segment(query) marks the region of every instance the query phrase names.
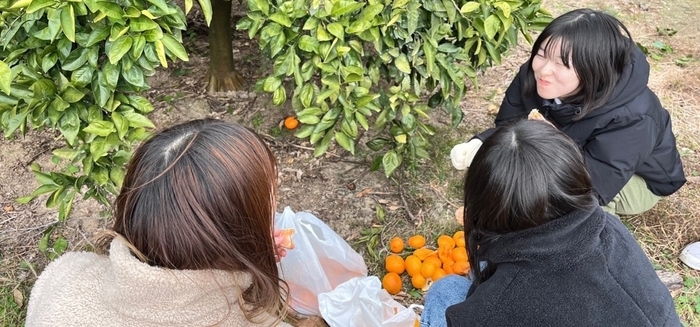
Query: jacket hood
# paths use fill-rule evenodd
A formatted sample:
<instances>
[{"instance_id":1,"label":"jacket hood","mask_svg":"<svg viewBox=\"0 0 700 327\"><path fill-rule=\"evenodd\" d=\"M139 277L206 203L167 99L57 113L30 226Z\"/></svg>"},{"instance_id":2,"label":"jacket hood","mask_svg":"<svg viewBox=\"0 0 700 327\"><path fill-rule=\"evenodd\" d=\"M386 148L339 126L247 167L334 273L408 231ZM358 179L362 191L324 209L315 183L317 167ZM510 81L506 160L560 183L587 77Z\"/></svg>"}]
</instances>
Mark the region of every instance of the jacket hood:
<instances>
[{"instance_id":1,"label":"jacket hood","mask_svg":"<svg viewBox=\"0 0 700 327\"><path fill-rule=\"evenodd\" d=\"M599 206L585 210L580 210L572 212L545 224L517 232L501 235L490 242L481 245L479 251L480 259L486 259L495 264L506 263L518 263L532 265L546 265L546 262L561 262L565 267L569 263L577 262L580 258L588 256L600 246L600 236L605 224L606 215Z\"/></svg>"},{"instance_id":2,"label":"jacket hood","mask_svg":"<svg viewBox=\"0 0 700 327\"><path fill-rule=\"evenodd\" d=\"M634 46L634 50L629 63L626 64L609 101L603 106L593 111L607 112L612 109L622 106L631 101L647 88L650 70L650 66L643 52L638 47Z\"/></svg>"}]
</instances>

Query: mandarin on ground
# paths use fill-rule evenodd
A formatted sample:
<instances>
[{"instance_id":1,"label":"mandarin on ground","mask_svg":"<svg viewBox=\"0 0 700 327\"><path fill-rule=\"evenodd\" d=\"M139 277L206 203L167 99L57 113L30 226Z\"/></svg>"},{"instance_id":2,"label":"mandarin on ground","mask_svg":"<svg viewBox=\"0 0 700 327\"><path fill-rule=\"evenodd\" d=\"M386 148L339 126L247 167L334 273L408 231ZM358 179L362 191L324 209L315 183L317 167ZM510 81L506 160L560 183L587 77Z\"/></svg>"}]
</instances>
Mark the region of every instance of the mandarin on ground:
<instances>
[{"instance_id":1,"label":"mandarin on ground","mask_svg":"<svg viewBox=\"0 0 700 327\"><path fill-rule=\"evenodd\" d=\"M382 281L382 285L385 290L389 293L393 295L398 294L401 290L403 285L401 278L398 273L389 272L383 277Z\"/></svg>"},{"instance_id":2,"label":"mandarin on ground","mask_svg":"<svg viewBox=\"0 0 700 327\"><path fill-rule=\"evenodd\" d=\"M416 249L420 248L424 246L426 241L423 235L414 235L408 239L408 245Z\"/></svg>"},{"instance_id":3,"label":"mandarin on ground","mask_svg":"<svg viewBox=\"0 0 700 327\"><path fill-rule=\"evenodd\" d=\"M392 255L387 256L385 262L385 267L388 272L393 272L397 274L402 274L405 270L405 265L404 261L402 257L395 254L390 254Z\"/></svg>"},{"instance_id":4,"label":"mandarin on ground","mask_svg":"<svg viewBox=\"0 0 700 327\"><path fill-rule=\"evenodd\" d=\"M441 247L438 250L438 256L440 259L440 260L444 262L453 260L452 257L453 248Z\"/></svg>"},{"instance_id":5,"label":"mandarin on ground","mask_svg":"<svg viewBox=\"0 0 700 327\"><path fill-rule=\"evenodd\" d=\"M431 278L434 281L436 281L447 275L447 273L444 269L440 268L439 268L437 269L436 269Z\"/></svg>"},{"instance_id":6,"label":"mandarin on ground","mask_svg":"<svg viewBox=\"0 0 700 327\"><path fill-rule=\"evenodd\" d=\"M456 261L452 267L453 273L461 275L465 275L469 272L470 268L470 264L466 261L463 261L459 260L461 261Z\"/></svg>"},{"instance_id":7,"label":"mandarin on ground","mask_svg":"<svg viewBox=\"0 0 700 327\"><path fill-rule=\"evenodd\" d=\"M284 121L284 125L287 129L292 130L296 128L299 124L299 122L297 118L293 116L287 116Z\"/></svg>"},{"instance_id":8,"label":"mandarin on ground","mask_svg":"<svg viewBox=\"0 0 700 327\"><path fill-rule=\"evenodd\" d=\"M409 255L405 260L405 269L410 277L420 273L422 265L422 263L420 259L414 255Z\"/></svg>"},{"instance_id":9,"label":"mandarin on ground","mask_svg":"<svg viewBox=\"0 0 700 327\"><path fill-rule=\"evenodd\" d=\"M436 252L433 250L425 248L419 248L412 253L421 260L423 260L430 255Z\"/></svg>"},{"instance_id":10,"label":"mandarin on ground","mask_svg":"<svg viewBox=\"0 0 700 327\"><path fill-rule=\"evenodd\" d=\"M468 255L466 249L463 247L456 247L456 248L452 250L452 259L455 261L461 261L459 260L467 261L468 259Z\"/></svg>"},{"instance_id":11,"label":"mandarin on ground","mask_svg":"<svg viewBox=\"0 0 700 327\"><path fill-rule=\"evenodd\" d=\"M421 275L426 278L431 278L434 273L437 267L436 268L434 264L427 262L429 263L424 263L421 268Z\"/></svg>"},{"instance_id":12,"label":"mandarin on ground","mask_svg":"<svg viewBox=\"0 0 700 327\"><path fill-rule=\"evenodd\" d=\"M425 285L427 280L426 279L422 274L417 274L412 276L411 281L412 285L417 289L422 289Z\"/></svg>"},{"instance_id":13,"label":"mandarin on ground","mask_svg":"<svg viewBox=\"0 0 700 327\"><path fill-rule=\"evenodd\" d=\"M443 263L438 257L434 256L428 256L423 262L423 264L428 263L429 263L433 264L436 268L440 268L441 267ZM426 277L428 277L427 275Z\"/></svg>"},{"instance_id":14,"label":"mandarin on ground","mask_svg":"<svg viewBox=\"0 0 700 327\"><path fill-rule=\"evenodd\" d=\"M437 241L438 247L443 247L451 249L455 247L455 242L453 238L451 236L447 235L440 235Z\"/></svg>"},{"instance_id":15,"label":"mandarin on ground","mask_svg":"<svg viewBox=\"0 0 700 327\"><path fill-rule=\"evenodd\" d=\"M453 235L453 239L456 247L466 247L466 244L464 231L458 231Z\"/></svg>"},{"instance_id":16,"label":"mandarin on ground","mask_svg":"<svg viewBox=\"0 0 700 327\"><path fill-rule=\"evenodd\" d=\"M398 237L395 237L391 239L389 244L390 246L390 250L395 253L400 253L404 248L404 243L402 239Z\"/></svg>"}]
</instances>

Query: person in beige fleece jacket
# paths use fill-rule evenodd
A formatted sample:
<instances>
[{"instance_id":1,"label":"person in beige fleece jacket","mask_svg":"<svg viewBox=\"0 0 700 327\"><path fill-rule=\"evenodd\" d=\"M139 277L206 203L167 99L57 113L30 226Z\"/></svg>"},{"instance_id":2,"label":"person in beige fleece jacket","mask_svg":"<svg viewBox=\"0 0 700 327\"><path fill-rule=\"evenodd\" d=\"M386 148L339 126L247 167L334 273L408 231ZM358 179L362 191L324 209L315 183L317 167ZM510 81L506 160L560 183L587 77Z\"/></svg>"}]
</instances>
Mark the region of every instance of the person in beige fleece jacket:
<instances>
[{"instance_id":1,"label":"person in beige fleece jacket","mask_svg":"<svg viewBox=\"0 0 700 327\"><path fill-rule=\"evenodd\" d=\"M115 223L112 229L108 255L84 252L67 253L47 266L32 289L28 306L26 326L290 326L283 322L286 312L287 286L279 277L276 262L286 254L280 245L279 233L273 230L273 222L277 185L275 158L262 139L248 128L216 120L196 120L172 127L159 133L138 148L130 161L121 191L114 204Z\"/></svg>"}]
</instances>

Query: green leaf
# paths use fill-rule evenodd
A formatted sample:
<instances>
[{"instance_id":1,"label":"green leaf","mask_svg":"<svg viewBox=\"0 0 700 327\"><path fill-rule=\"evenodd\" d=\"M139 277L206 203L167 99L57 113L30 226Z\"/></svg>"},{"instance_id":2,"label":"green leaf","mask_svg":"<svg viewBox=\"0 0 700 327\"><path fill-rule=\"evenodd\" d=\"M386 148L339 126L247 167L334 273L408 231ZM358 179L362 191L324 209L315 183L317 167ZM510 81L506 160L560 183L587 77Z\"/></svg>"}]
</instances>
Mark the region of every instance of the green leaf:
<instances>
[{"instance_id":1,"label":"green leaf","mask_svg":"<svg viewBox=\"0 0 700 327\"><path fill-rule=\"evenodd\" d=\"M189 59L186 51L182 44L170 35L164 34L161 40L164 46L172 53L178 58L183 61L188 61Z\"/></svg>"},{"instance_id":2,"label":"green leaf","mask_svg":"<svg viewBox=\"0 0 700 327\"><path fill-rule=\"evenodd\" d=\"M60 158L65 159L71 161L79 154L83 151L78 149L62 148L61 149L57 149L51 152L55 155Z\"/></svg>"},{"instance_id":3,"label":"green leaf","mask_svg":"<svg viewBox=\"0 0 700 327\"><path fill-rule=\"evenodd\" d=\"M469 1L464 4L460 10L461 13L463 14L467 14L475 11L480 8L480 4L477 2L473 1Z\"/></svg>"},{"instance_id":4,"label":"green leaf","mask_svg":"<svg viewBox=\"0 0 700 327\"><path fill-rule=\"evenodd\" d=\"M344 30L343 25L337 22L335 22L330 24L327 27L328 32L334 36L342 41L343 39L344 41Z\"/></svg>"},{"instance_id":5,"label":"green leaf","mask_svg":"<svg viewBox=\"0 0 700 327\"><path fill-rule=\"evenodd\" d=\"M281 86L282 80L281 78L274 76L269 76L264 80L263 85L263 90L266 92L273 92L275 91Z\"/></svg>"},{"instance_id":6,"label":"green leaf","mask_svg":"<svg viewBox=\"0 0 700 327\"><path fill-rule=\"evenodd\" d=\"M400 71L404 73L409 74L411 73L411 68L407 58L405 54L401 53L394 61L395 65Z\"/></svg>"},{"instance_id":7,"label":"green leaf","mask_svg":"<svg viewBox=\"0 0 700 327\"><path fill-rule=\"evenodd\" d=\"M201 8L207 24L207 26L210 26L211 21L212 17L212 9L211 2L208 0L198 0L199 5L200 3L200 8Z\"/></svg>"},{"instance_id":8,"label":"green leaf","mask_svg":"<svg viewBox=\"0 0 700 327\"><path fill-rule=\"evenodd\" d=\"M319 45L318 40L308 35L302 35L300 39L299 38L298 47L302 50L308 52L318 53L318 49Z\"/></svg>"},{"instance_id":9,"label":"green leaf","mask_svg":"<svg viewBox=\"0 0 700 327\"><path fill-rule=\"evenodd\" d=\"M29 14L33 13L43 8L45 8L54 4L55 4L55 0L32 0L30 5L27 8L26 13Z\"/></svg>"},{"instance_id":10,"label":"green leaf","mask_svg":"<svg viewBox=\"0 0 700 327\"><path fill-rule=\"evenodd\" d=\"M355 151L355 144L354 140L348 137L345 133L338 131L335 134L335 138L338 144L340 145L345 149L350 152L354 155Z\"/></svg>"},{"instance_id":11,"label":"green leaf","mask_svg":"<svg viewBox=\"0 0 700 327\"><path fill-rule=\"evenodd\" d=\"M84 93L71 86L68 86L62 94L62 98L69 103L74 103L80 101L85 95Z\"/></svg>"},{"instance_id":12,"label":"green leaf","mask_svg":"<svg viewBox=\"0 0 700 327\"><path fill-rule=\"evenodd\" d=\"M130 50L133 43L132 37L127 35L123 35L113 42L107 54L110 62L111 63L116 65L123 56Z\"/></svg>"},{"instance_id":13,"label":"green leaf","mask_svg":"<svg viewBox=\"0 0 700 327\"><path fill-rule=\"evenodd\" d=\"M281 12L276 12L271 15L270 15L269 19L283 26L287 27L291 27L292 22L291 21L288 16Z\"/></svg>"},{"instance_id":14,"label":"green leaf","mask_svg":"<svg viewBox=\"0 0 700 327\"><path fill-rule=\"evenodd\" d=\"M102 71L105 79L106 85L113 89L116 89L120 74L120 66L112 63L108 61L103 64Z\"/></svg>"},{"instance_id":15,"label":"green leaf","mask_svg":"<svg viewBox=\"0 0 700 327\"><path fill-rule=\"evenodd\" d=\"M77 69L84 65L87 61L87 49L83 48L79 48L72 51L68 56L62 63L62 70L72 71Z\"/></svg>"},{"instance_id":16,"label":"green leaf","mask_svg":"<svg viewBox=\"0 0 700 327\"><path fill-rule=\"evenodd\" d=\"M75 145L75 141L80 130L80 119L75 109L72 108L65 111L61 117L58 123L58 128L61 132L65 138L69 145Z\"/></svg>"},{"instance_id":17,"label":"green leaf","mask_svg":"<svg viewBox=\"0 0 700 327\"><path fill-rule=\"evenodd\" d=\"M113 123L109 121L95 121L83 129L83 132L90 133L101 136L106 137L110 134L116 131L115 127Z\"/></svg>"},{"instance_id":18,"label":"green leaf","mask_svg":"<svg viewBox=\"0 0 700 327\"><path fill-rule=\"evenodd\" d=\"M168 68L167 63L164 45L161 40L155 40L154 44L156 49L157 57L161 65L165 68Z\"/></svg>"},{"instance_id":19,"label":"green leaf","mask_svg":"<svg viewBox=\"0 0 700 327\"><path fill-rule=\"evenodd\" d=\"M170 12L170 9L167 4L165 0L148 0L148 2L149 2L157 7L163 11L167 13L168 12Z\"/></svg>"},{"instance_id":20,"label":"green leaf","mask_svg":"<svg viewBox=\"0 0 700 327\"><path fill-rule=\"evenodd\" d=\"M154 124L147 118L144 116L140 114L133 112L126 112L122 114L129 122L130 126L135 128L142 127L155 128Z\"/></svg>"},{"instance_id":21,"label":"green leaf","mask_svg":"<svg viewBox=\"0 0 700 327\"><path fill-rule=\"evenodd\" d=\"M279 87L281 88L276 89L273 93L272 101L274 105L279 106L283 104L286 100L286 91L283 87Z\"/></svg>"},{"instance_id":22,"label":"green leaf","mask_svg":"<svg viewBox=\"0 0 700 327\"><path fill-rule=\"evenodd\" d=\"M115 128L120 139L123 139L128 131L129 123L129 122L124 116L117 112L112 112L111 116L114 123Z\"/></svg>"},{"instance_id":23,"label":"green leaf","mask_svg":"<svg viewBox=\"0 0 700 327\"><path fill-rule=\"evenodd\" d=\"M138 16L140 17L130 19L129 28L130 26L130 31L135 32L141 32L154 29L159 27L159 25L151 19L145 16Z\"/></svg>"},{"instance_id":24,"label":"green leaf","mask_svg":"<svg viewBox=\"0 0 700 327\"><path fill-rule=\"evenodd\" d=\"M396 169L400 166L401 162L401 158L393 149L385 153L382 159L382 165L384 169L387 178L391 176Z\"/></svg>"},{"instance_id":25,"label":"green leaf","mask_svg":"<svg viewBox=\"0 0 700 327\"><path fill-rule=\"evenodd\" d=\"M73 71L71 75L70 81L76 86L80 87L84 87L88 85L92 80L93 74L95 69L87 65L85 65Z\"/></svg>"},{"instance_id":26,"label":"green leaf","mask_svg":"<svg viewBox=\"0 0 700 327\"><path fill-rule=\"evenodd\" d=\"M154 108L150 102L145 98L140 96L133 95L129 95L128 97L130 101L130 105L135 108L143 114L147 114L153 111L155 109Z\"/></svg>"},{"instance_id":27,"label":"green leaf","mask_svg":"<svg viewBox=\"0 0 700 327\"><path fill-rule=\"evenodd\" d=\"M88 40L86 46L90 47L101 41L105 39L109 36L110 32L110 28L106 26L102 26L95 28L89 35Z\"/></svg>"},{"instance_id":28,"label":"green leaf","mask_svg":"<svg viewBox=\"0 0 700 327\"><path fill-rule=\"evenodd\" d=\"M71 42L75 42L75 16L73 6L68 5L62 8L60 19L61 21L61 25L64 34Z\"/></svg>"},{"instance_id":29,"label":"green leaf","mask_svg":"<svg viewBox=\"0 0 700 327\"><path fill-rule=\"evenodd\" d=\"M10 68L6 63L1 60L0 61L0 91L3 91L5 94L10 95L11 91L12 77L12 73Z\"/></svg>"},{"instance_id":30,"label":"green leaf","mask_svg":"<svg viewBox=\"0 0 700 327\"><path fill-rule=\"evenodd\" d=\"M503 14L505 18L509 18L511 13L511 7L508 3L503 1L499 1L499 2L494 3L493 6L500 9Z\"/></svg>"},{"instance_id":31,"label":"green leaf","mask_svg":"<svg viewBox=\"0 0 700 327\"><path fill-rule=\"evenodd\" d=\"M124 11L122 7L115 3L108 1L98 1L94 3L98 10L116 21L123 21L122 16L124 15Z\"/></svg>"},{"instance_id":32,"label":"green leaf","mask_svg":"<svg viewBox=\"0 0 700 327\"><path fill-rule=\"evenodd\" d=\"M247 2L249 10L252 12L258 11L262 12L265 16L269 16L269 4L268 0L252 0Z\"/></svg>"},{"instance_id":33,"label":"green leaf","mask_svg":"<svg viewBox=\"0 0 700 327\"><path fill-rule=\"evenodd\" d=\"M313 87L309 84L305 84L302 88L299 97L301 102L304 107L305 108L309 108L313 99L314 93Z\"/></svg>"},{"instance_id":34,"label":"green leaf","mask_svg":"<svg viewBox=\"0 0 700 327\"><path fill-rule=\"evenodd\" d=\"M500 27L501 22L497 15L489 15L484 22L484 25L485 31L489 39L493 39L495 35Z\"/></svg>"},{"instance_id":35,"label":"green leaf","mask_svg":"<svg viewBox=\"0 0 700 327\"><path fill-rule=\"evenodd\" d=\"M324 154L327 150L333 138L334 133L330 131L328 131L323 138L319 144L315 146L314 155L316 157L318 157Z\"/></svg>"}]
</instances>

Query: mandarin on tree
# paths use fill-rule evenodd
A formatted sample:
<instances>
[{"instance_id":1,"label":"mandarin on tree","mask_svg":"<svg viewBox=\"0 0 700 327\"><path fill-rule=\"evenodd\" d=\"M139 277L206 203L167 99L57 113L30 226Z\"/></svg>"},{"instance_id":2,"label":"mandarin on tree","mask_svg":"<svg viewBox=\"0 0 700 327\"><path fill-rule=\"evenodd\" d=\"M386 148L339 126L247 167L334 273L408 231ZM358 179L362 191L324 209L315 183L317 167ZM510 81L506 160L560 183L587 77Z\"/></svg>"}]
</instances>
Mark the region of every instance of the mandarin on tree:
<instances>
[{"instance_id":1,"label":"mandarin on tree","mask_svg":"<svg viewBox=\"0 0 700 327\"><path fill-rule=\"evenodd\" d=\"M424 236L420 235L414 235L408 239L408 245L416 249L418 249L424 246L426 242Z\"/></svg>"},{"instance_id":2,"label":"mandarin on tree","mask_svg":"<svg viewBox=\"0 0 700 327\"><path fill-rule=\"evenodd\" d=\"M389 244L390 246L390 250L395 253L400 253L404 248L404 243L402 239L398 237L395 237L391 239Z\"/></svg>"},{"instance_id":3,"label":"mandarin on tree","mask_svg":"<svg viewBox=\"0 0 700 327\"><path fill-rule=\"evenodd\" d=\"M382 281L382 285L388 293L393 295L398 294L401 290L403 285L401 278L398 273L390 272L383 277Z\"/></svg>"},{"instance_id":4,"label":"mandarin on tree","mask_svg":"<svg viewBox=\"0 0 700 327\"><path fill-rule=\"evenodd\" d=\"M409 255L405 260L405 269L407 272L409 276L413 276L417 274L420 274L422 265L422 263L420 259L414 255Z\"/></svg>"},{"instance_id":5,"label":"mandarin on tree","mask_svg":"<svg viewBox=\"0 0 700 327\"><path fill-rule=\"evenodd\" d=\"M404 261L402 257L395 254L390 254L392 255L387 256L385 262L385 267L388 272L393 272L397 274L402 274L405 270L405 265Z\"/></svg>"}]
</instances>

